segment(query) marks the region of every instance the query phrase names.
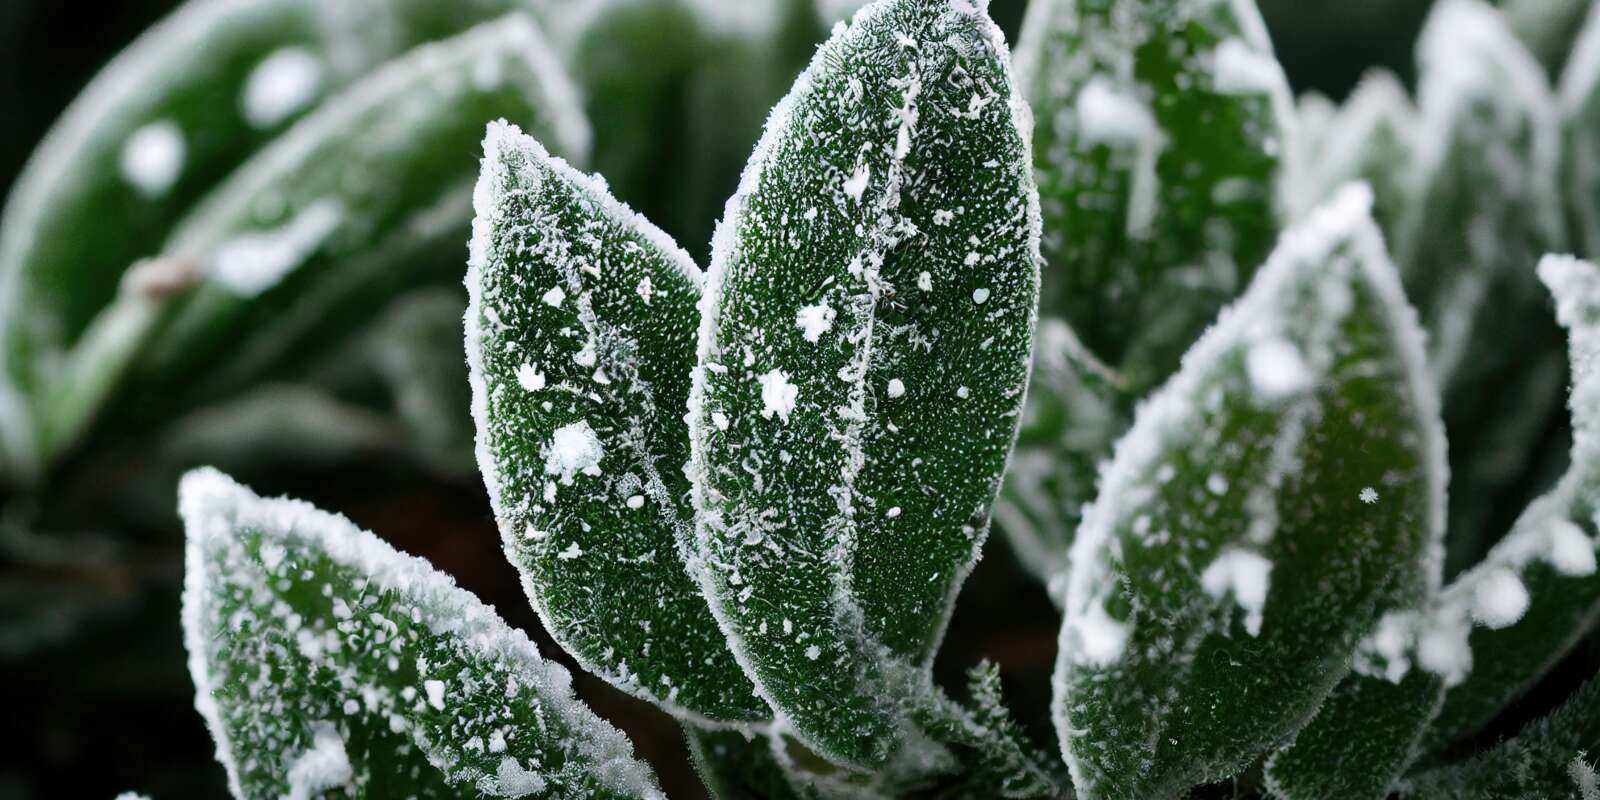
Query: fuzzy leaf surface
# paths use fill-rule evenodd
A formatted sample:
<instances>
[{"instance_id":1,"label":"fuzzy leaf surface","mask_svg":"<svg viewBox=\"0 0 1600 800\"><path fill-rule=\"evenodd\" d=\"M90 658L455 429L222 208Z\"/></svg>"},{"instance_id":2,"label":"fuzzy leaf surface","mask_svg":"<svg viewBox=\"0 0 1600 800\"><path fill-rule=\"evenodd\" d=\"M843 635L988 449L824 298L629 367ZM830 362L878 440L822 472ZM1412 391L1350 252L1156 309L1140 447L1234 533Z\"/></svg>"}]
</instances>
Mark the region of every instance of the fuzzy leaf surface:
<instances>
[{"instance_id":1,"label":"fuzzy leaf surface","mask_svg":"<svg viewBox=\"0 0 1600 800\"><path fill-rule=\"evenodd\" d=\"M252 154L337 91L381 63L422 42L444 37L518 8L546 5L545 0L487 0L442 4L426 0L223 0L187 3L142 36L102 70L50 131L10 193L0 225L0 326L6 370L0 376L0 403L0 441L20 470L34 465L27 408L62 367L62 352L78 340L99 310L114 298L121 275L138 259L155 255L166 236L191 207Z\"/></svg>"},{"instance_id":2,"label":"fuzzy leaf surface","mask_svg":"<svg viewBox=\"0 0 1600 800\"><path fill-rule=\"evenodd\" d=\"M1382 676L1351 674L1327 697L1315 718L1296 734L1293 744L1274 754L1267 763L1266 776L1272 797L1284 800L1382 800L1390 796L1397 782L1416 757L1424 733L1439 710L1445 690L1442 678L1422 671L1413 671L1395 683Z\"/></svg>"},{"instance_id":3,"label":"fuzzy leaf surface","mask_svg":"<svg viewBox=\"0 0 1600 800\"><path fill-rule=\"evenodd\" d=\"M1239 293L1272 248L1280 223L1276 195L1293 103L1253 0L1126 2L1122 0L1044 0L1030 3L1018 52L1019 83L1036 116L1033 144L1044 218L1044 311L1062 314L1093 352L1124 373L1136 389L1149 389L1175 370L1183 353L1223 305Z\"/></svg>"},{"instance_id":4,"label":"fuzzy leaf surface","mask_svg":"<svg viewBox=\"0 0 1600 800\"><path fill-rule=\"evenodd\" d=\"M235 797L450 797L661 798L653 778L621 733L590 712L572 694L571 677L562 666L544 661L528 639L426 562L400 553L347 520L292 500L263 500L214 470L199 470L184 477L179 504L189 533L183 619L198 709L207 720Z\"/></svg>"},{"instance_id":5,"label":"fuzzy leaf surface","mask_svg":"<svg viewBox=\"0 0 1600 800\"><path fill-rule=\"evenodd\" d=\"M762 694L809 746L847 764L882 765L900 746L905 696L918 692L957 591L986 536L989 512L1020 416L1037 299L1038 216L1024 132L1026 113L1013 93L1006 45L991 21L971 4L946 0L892 0L867 7L830 39L773 115L719 231L706 290L691 416L701 580L714 612Z\"/></svg>"},{"instance_id":6,"label":"fuzzy leaf surface","mask_svg":"<svg viewBox=\"0 0 1600 800\"><path fill-rule=\"evenodd\" d=\"M736 662L686 566L694 519L684 465L690 457L685 412L694 361L701 274L688 255L652 225L612 199L603 183L577 172L514 127L494 124L485 140L468 283L472 297L467 332L480 460L508 556L522 574L525 588L551 633L593 673L682 717L740 721L760 720L769 714Z\"/></svg>"},{"instance_id":7,"label":"fuzzy leaf surface","mask_svg":"<svg viewBox=\"0 0 1600 800\"><path fill-rule=\"evenodd\" d=\"M1526 466L1534 439L1559 409L1559 333L1535 274L1538 256L1562 248L1566 229L1555 175L1560 146L1557 106L1542 69L1511 32L1499 11L1480 0L1445 0L1434 6L1418 45L1420 123L1416 132L1415 197L1398 223L1394 249L1408 297L1416 305L1429 338L1430 367L1443 393L1445 422L1451 441L1452 492L1446 576L1456 575L1486 553L1485 506Z\"/></svg>"},{"instance_id":8,"label":"fuzzy leaf surface","mask_svg":"<svg viewBox=\"0 0 1600 800\"><path fill-rule=\"evenodd\" d=\"M1087 798L1133 798L1171 795L1192 785L1229 778L1306 723L1345 672L1350 654L1381 608L1401 602L1415 590L1407 583L1433 558L1443 522L1444 441L1423 360L1421 336L1370 215L1370 194L1355 186L1290 230L1248 291L1192 349L1178 374L1142 406L1102 477L1100 492L1074 543L1055 687L1055 719L1077 790Z\"/></svg>"},{"instance_id":9,"label":"fuzzy leaf surface","mask_svg":"<svg viewBox=\"0 0 1600 800\"><path fill-rule=\"evenodd\" d=\"M1579 642L1600 617L1600 574L1596 562L1597 513L1600 509L1600 342L1600 270L1586 262L1551 255L1540 264L1539 274L1555 296L1558 318L1569 331L1573 381L1570 403L1574 438L1568 470L1550 492L1532 502L1484 561L1456 579L1417 625L1415 657L1421 665L1445 676L1450 689L1428 741L1434 748L1473 733L1527 689Z\"/></svg>"},{"instance_id":10,"label":"fuzzy leaf surface","mask_svg":"<svg viewBox=\"0 0 1600 800\"><path fill-rule=\"evenodd\" d=\"M1406 800L1527 800L1531 798L1570 798L1590 800L1596 783L1595 753L1600 752L1600 680L1592 680L1549 715L1526 726L1519 734L1464 762L1428 771L1411 780L1399 795Z\"/></svg>"}]
</instances>

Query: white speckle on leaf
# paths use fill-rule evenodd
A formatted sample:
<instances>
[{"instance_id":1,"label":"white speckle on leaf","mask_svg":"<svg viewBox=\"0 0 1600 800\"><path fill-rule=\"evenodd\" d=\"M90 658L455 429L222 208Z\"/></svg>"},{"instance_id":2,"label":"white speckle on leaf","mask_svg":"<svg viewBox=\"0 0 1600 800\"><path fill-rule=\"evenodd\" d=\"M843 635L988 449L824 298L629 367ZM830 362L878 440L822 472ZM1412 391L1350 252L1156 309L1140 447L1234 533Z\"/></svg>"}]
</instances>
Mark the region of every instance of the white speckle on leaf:
<instances>
[{"instance_id":1,"label":"white speckle on leaf","mask_svg":"<svg viewBox=\"0 0 1600 800\"><path fill-rule=\"evenodd\" d=\"M964 385L959 387L956 392L956 396L960 399L967 399L970 395L970 388Z\"/></svg>"},{"instance_id":2,"label":"white speckle on leaf","mask_svg":"<svg viewBox=\"0 0 1600 800\"><path fill-rule=\"evenodd\" d=\"M560 307L566 298L566 292L559 286L555 286L543 294L541 299L547 305L554 307Z\"/></svg>"},{"instance_id":3,"label":"white speckle on leaf","mask_svg":"<svg viewBox=\"0 0 1600 800\"><path fill-rule=\"evenodd\" d=\"M903 510L898 506L890 508L886 513L886 517L890 519L898 518L901 514Z\"/></svg>"},{"instance_id":4,"label":"white speckle on leaf","mask_svg":"<svg viewBox=\"0 0 1600 800\"><path fill-rule=\"evenodd\" d=\"M1115 663L1122 657L1132 633L1130 626L1111 617L1106 611L1102 603L1093 603L1084 613L1072 619L1070 631L1073 640L1069 656L1077 663L1092 666L1105 667Z\"/></svg>"},{"instance_id":5,"label":"white speckle on leaf","mask_svg":"<svg viewBox=\"0 0 1600 800\"><path fill-rule=\"evenodd\" d=\"M286 777L288 791L284 800L309 800L314 797L320 797L326 792L346 785L353 778L353 772L342 737L330 722L313 723L313 739L311 747L294 759L288 766Z\"/></svg>"},{"instance_id":6,"label":"white speckle on leaf","mask_svg":"<svg viewBox=\"0 0 1600 800\"><path fill-rule=\"evenodd\" d=\"M1215 495L1221 496L1227 493L1229 486L1228 480L1221 473L1211 473L1206 480L1206 487L1209 492Z\"/></svg>"},{"instance_id":7,"label":"white speckle on leaf","mask_svg":"<svg viewBox=\"0 0 1600 800\"><path fill-rule=\"evenodd\" d=\"M306 108L316 97L323 84L323 65L316 55L304 47L285 47L274 52L260 62L247 77L241 98L241 109L247 123L258 129L273 127L285 121L292 115Z\"/></svg>"},{"instance_id":8,"label":"white speckle on leaf","mask_svg":"<svg viewBox=\"0 0 1600 800\"><path fill-rule=\"evenodd\" d=\"M1297 347L1281 337L1270 337L1253 343L1247 352L1246 365L1251 386L1257 397L1268 402L1276 402L1305 392L1313 385L1314 377Z\"/></svg>"},{"instance_id":9,"label":"white speckle on leaf","mask_svg":"<svg viewBox=\"0 0 1600 800\"><path fill-rule=\"evenodd\" d=\"M598 437L586 419L557 428L545 450L545 473L570 481L577 473L598 474L598 466L604 455L604 450Z\"/></svg>"},{"instance_id":10,"label":"white speckle on leaf","mask_svg":"<svg viewBox=\"0 0 1600 800\"><path fill-rule=\"evenodd\" d=\"M931 291L933 287L931 273L927 271L923 271L918 275L917 286L923 292Z\"/></svg>"},{"instance_id":11,"label":"white speckle on leaf","mask_svg":"<svg viewBox=\"0 0 1600 800\"><path fill-rule=\"evenodd\" d=\"M988 288L979 288L973 291L972 298L975 304L981 305L987 302L991 293Z\"/></svg>"},{"instance_id":12,"label":"white speckle on leaf","mask_svg":"<svg viewBox=\"0 0 1600 800\"><path fill-rule=\"evenodd\" d=\"M1430 620L1420 632L1417 643L1417 664L1425 670L1443 678L1447 686L1459 685L1471 671L1473 660L1469 639L1471 627L1468 621L1442 617Z\"/></svg>"},{"instance_id":13,"label":"white speckle on leaf","mask_svg":"<svg viewBox=\"0 0 1600 800\"><path fill-rule=\"evenodd\" d=\"M444 710L445 685L442 680L432 679L424 681L424 688L426 695L428 704L436 710Z\"/></svg>"},{"instance_id":14,"label":"white speckle on leaf","mask_svg":"<svg viewBox=\"0 0 1600 800\"><path fill-rule=\"evenodd\" d=\"M1480 576L1472 585L1472 615L1477 622L1491 629L1501 629L1511 626L1520 620L1530 605L1531 600L1525 586L1516 573L1507 568L1496 568Z\"/></svg>"},{"instance_id":15,"label":"white speckle on leaf","mask_svg":"<svg viewBox=\"0 0 1600 800\"><path fill-rule=\"evenodd\" d=\"M800 309L796 316L796 325L803 333L804 338L811 343L816 343L820 341L821 336L831 330L836 314L835 310L825 301L814 305L806 306Z\"/></svg>"},{"instance_id":16,"label":"white speckle on leaf","mask_svg":"<svg viewBox=\"0 0 1600 800\"><path fill-rule=\"evenodd\" d=\"M870 166L864 162L857 167L852 177L843 182L842 187L845 193L858 203L861 201L870 177Z\"/></svg>"},{"instance_id":17,"label":"white speckle on leaf","mask_svg":"<svg viewBox=\"0 0 1600 800\"><path fill-rule=\"evenodd\" d=\"M520 386L528 392L536 392L542 390L546 384L545 375L529 363L525 362L516 369L516 378Z\"/></svg>"},{"instance_id":18,"label":"white speckle on leaf","mask_svg":"<svg viewBox=\"0 0 1600 800\"><path fill-rule=\"evenodd\" d=\"M1578 525L1566 519L1557 519L1550 524L1546 559L1559 573L1570 577L1581 577L1595 574L1597 567L1595 543Z\"/></svg>"},{"instance_id":19,"label":"white speckle on leaf","mask_svg":"<svg viewBox=\"0 0 1600 800\"><path fill-rule=\"evenodd\" d=\"M1282 68L1272 56L1259 52L1241 39L1233 38L1223 41L1214 52L1215 88L1219 93L1235 95L1270 94L1277 92L1284 84Z\"/></svg>"},{"instance_id":20,"label":"white speckle on leaf","mask_svg":"<svg viewBox=\"0 0 1600 800\"><path fill-rule=\"evenodd\" d=\"M140 192L149 197L158 197L171 189L181 175L186 155L186 142L182 131L172 121L162 120L147 124L134 131L125 142L121 152L120 166L123 177Z\"/></svg>"},{"instance_id":21,"label":"white speckle on leaf","mask_svg":"<svg viewBox=\"0 0 1600 800\"><path fill-rule=\"evenodd\" d=\"M1370 505L1377 503L1380 497L1374 487L1369 486L1364 488L1358 493L1358 498L1361 503Z\"/></svg>"},{"instance_id":22,"label":"white speckle on leaf","mask_svg":"<svg viewBox=\"0 0 1600 800\"><path fill-rule=\"evenodd\" d=\"M776 413L785 423L794 409L798 396L798 387L789 382L787 374L778 369L773 369L759 377L763 404L762 417L769 419Z\"/></svg>"},{"instance_id":23,"label":"white speckle on leaf","mask_svg":"<svg viewBox=\"0 0 1600 800\"><path fill-rule=\"evenodd\" d=\"M887 385L887 393L889 398L893 399L898 398L904 395L906 390L905 383L900 379L896 378L890 380Z\"/></svg>"},{"instance_id":24,"label":"white speckle on leaf","mask_svg":"<svg viewBox=\"0 0 1600 800\"><path fill-rule=\"evenodd\" d=\"M648 275L640 280L636 287L636 292L645 304L649 305L652 299L654 290L649 276Z\"/></svg>"},{"instance_id":25,"label":"white speckle on leaf","mask_svg":"<svg viewBox=\"0 0 1600 800\"><path fill-rule=\"evenodd\" d=\"M1224 550L1206 569L1201 576L1201 585L1208 595L1219 600L1230 594L1238 606L1246 612L1246 630L1252 636L1259 635L1273 567L1272 562L1259 554L1241 549Z\"/></svg>"},{"instance_id":26,"label":"white speckle on leaf","mask_svg":"<svg viewBox=\"0 0 1600 800\"><path fill-rule=\"evenodd\" d=\"M557 555L557 558L562 561L568 561L576 559L582 556L585 552L581 547L578 542L574 541L569 544L570 545Z\"/></svg>"},{"instance_id":27,"label":"white speckle on leaf","mask_svg":"<svg viewBox=\"0 0 1600 800\"><path fill-rule=\"evenodd\" d=\"M626 502L627 506L631 509L636 510L641 509L645 503L645 496L636 494L629 497Z\"/></svg>"},{"instance_id":28,"label":"white speckle on leaf","mask_svg":"<svg viewBox=\"0 0 1600 800\"><path fill-rule=\"evenodd\" d=\"M815 661L821 656L821 649L816 645L814 644L807 647L805 654L808 659Z\"/></svg>"}]
</instances>

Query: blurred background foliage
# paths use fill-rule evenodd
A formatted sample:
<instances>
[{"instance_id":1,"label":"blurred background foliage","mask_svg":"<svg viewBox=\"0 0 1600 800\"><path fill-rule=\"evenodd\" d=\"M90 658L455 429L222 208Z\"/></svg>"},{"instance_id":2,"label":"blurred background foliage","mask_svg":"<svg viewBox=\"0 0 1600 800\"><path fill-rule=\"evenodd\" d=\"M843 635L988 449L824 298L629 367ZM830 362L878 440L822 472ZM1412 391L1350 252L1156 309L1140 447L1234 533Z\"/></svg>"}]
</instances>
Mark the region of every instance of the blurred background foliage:
<instances>
[{"instance_id":1,"label":"blurred background foliage","mask_svg":"<svg viewBox=\"0 0 1600 800\"><path fill-rule=\"evenodd\" d=\"M463 453L449 451L471 423L438 408L440 392L393 398L389 415L320 406L323 396L286 387L187 415L169 436L134 430L63 465L47 499L6 498L0 515L0 698L10 742L0 750L0 798L111 797L126 788L163 798L223 797L223 775L198 715L177 629L182 540L172 515L172 486L181 468L226 456L231 439L272 430L235 463L219 463L266 494L289 493L347 515L408 551L428 558L530 633L548 656L566 658L542 632L502 554L481 482ZM671 107L702 110L690 120L661 117L643 102L637 119L597 130L594 169L606 174L631 162L660 168L616 190L703 260L712 227L744 164L704 142L733 136L733 153L753 145L766 110L788 87L793 74L777 75L756 89L770 96L730 99L711 73L711 84ZM90 4L52 0L3 0L0 11L0 185L9 186L34 146L70 101L110 57L177 4L174 0L121 0ZM1023 577L998 536L963 595L939 662L940 677L950 686L983 655L1001 664L1015 707L1037 711L1030 723L1049 740L1045 715L1059 617L1036 582ZM1428 10L1428 0L1259 0L1280 57L1297 92L1316 91L1341 99L1371 66L1387 66L1409 81L1413 40ZM424 382L438 369L416 357L430 339L459 343L449 295L409 298L331 360L319 384L344 383L346 397L397 371ZM579 695L629 733L673 798L703 796L675 724L650 706L626 699L599 680L574 669ZM642 96L671 89L671 71L698 59L741 56L711 50L667 26L644 24L623 30L635 49L662 54L659 70L642 83L631 64L601 46L590 51L592 74ZM1014 40L1025 0L992 0L992 13ZM307 415L335 421L297 435L292 422ZM430 459L398 458L399 441L409 437ZM1537 695L1513 714L1527 718L1542 709ZM1570 683L1583 669L1574 666L1551 679ZM780 56L803 65L808 51Z\"/></svg>"}]
</instances>

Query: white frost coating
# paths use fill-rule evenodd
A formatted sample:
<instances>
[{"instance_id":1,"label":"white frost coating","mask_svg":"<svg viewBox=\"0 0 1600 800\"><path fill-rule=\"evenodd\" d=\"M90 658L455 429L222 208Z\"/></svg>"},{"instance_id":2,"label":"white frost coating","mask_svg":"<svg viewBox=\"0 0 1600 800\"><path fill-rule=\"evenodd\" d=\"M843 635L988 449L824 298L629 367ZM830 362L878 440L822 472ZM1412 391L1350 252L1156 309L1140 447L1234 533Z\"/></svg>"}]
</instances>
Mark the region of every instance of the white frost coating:
<instances>
[{"instance_id":1,"label":"white frost coating","mask_svg":"<svg viewBox=\"0 0 1600 800\"><path fill-rule=\"evenodd\" d=\"M904 382L900 379L896 378L890 380L887 385L887 393L889 398L893 399L901 397L905 394L906 388Z\"/></svg>"},{"instance_id":2,"label":"white frost coating","mask_svg":"<svg viewBox=\"0 0 1600 800\"><path fill-rule=\"evenodd\" d=\"M424 688L428 704L436 710L444 711L445 705L445 684L440 680L434 679L424 680Z\"/></svg>"},{"instance_id":3,"label":"white frost coating","mask_svg":"<svg viewBox=\"0 0 1600 800\"><path fill-rule=\"evenodd\" d=\"M870 165L863 161L856 169L853 175L843 181L842 186L843 191L859 204L867 187L870 177Z\"/></svg>"},{"instance_id":4,"label":"white frost coating","mask_svg":"<svg viewBox=\"0 0 1600 800\"><path fill-rule=\"evenodd\" d=\"M1567 775L1573 782L1579 793L1579 800L1600 800L1600 776L1593 767L1584 761L1584 754L1580 753L1567 765Z\"/></svg>"},{"instance_id":5,"label":"white frost coating","mask_svg":"<svg viewBox=\"0 0 1600 800\"><path fill-rule=\"evenodd\" d=\"M1269 54L1259 51L1239 38L1230 38L1219 44L1214 53L1215 88L1219 93L1237 95L1262 94L1277 94L1287 83L1278 61Z\"/></svg>"},{"instance_id":6,"label":"white frost coating","mask_svg":"<svg viewBox=\"0 0 1600 800\"><path fill-rule=\"evenodd\" d=\"M559 663L545 662L523 632L507 626L494 611L423 560L400 553L382 540L344 518L291 499L262 499L221 473L208 468L188 472L179 485L179 508L187 533L182 618L191 676L197 690L195 703L216 743L218 759L228 772L230 790L235 797L247 796L240 784L240 764L214 697L217 688L208 655L211 633L206 626L206 600L219 576L212 574L208 552L234 544L239 530L254 530L273 540L303 544L339 565L368 577L373 588L401 592L415 599L415 611L456 634L463 647L483 658L497 660L512 669L519 684L538 697L542 708L572 728L597 780L620 794L658 800L664 798L648 768L634 758L631 745L623 734L594 714L573 695L571 675ZM463 753L455 741L415 741L429 758L453 761Z\"/></svg>"},{"instance_id":7,"label":"white frost coating","mask_svg":"<svg viewBox=\"0 0 1600 800\"><path fill-rule=\"evenodd\" d=\"M499 764L496 775L500 797L516 799L541 792L546 788L546 781L542 776L525 768L515 758L505 757Z\"/></svg>"},{"instance_id":8,"label":"white frost coating","mask_svg":"<svg viewBox=\"0 0 1600 800\"><path fill-rule=\"evenodd\" d=\"M825 301L817 304L803 307L797 312L796 325L802 332L805 339L811 343L818 343L823 335L832 329L837 312Z\"/></svg>"},{"instance_id":9,"label":"white frost coating","mask_svg":"<svg viewBox=\"0 0 1600 800\"><path fill-rule=\"evenodd\" d=\"M1527 610L1531 601L1526 588L1515 571L1501 566L1489 571L1473 583L1471 611L1474 621L1490 629L1502 629L1517 623Z\"/></svg>"},{"instance_id":10,"label":"white frost coating","mask_svg":"<svg viewBox=\"0 0 1600 800\"><path fill-rule=\"evenodd\" d=\"M536 392L542 390L546 384L546 379L544 374L531 364L525 362L517 368L516 378L520 386L528 392Z\"/></svg>"},{"instance_id":11,"label":"white frost coating","mask_svg":"<svg viewBox=\"0 0 1600 800\"><path fill-rule=\"evenodd\" d=\"M1265 402L1274 403L1300 394L1312 388L1315 378L1298 349L1289 341L1281 337L1271 337L1252 344L1245 359L1250 381L1257 397Z\"/></svg>"},{"instance_id":12,"label":"white frost coating","mask_svg":"<svg viewBox=\"0 0 1600 800\"><path fill-rule=\"evenodd\" d=\"M219 247L211 260L210 273L213 280L236 295L247 297L255 296L273 287L323 245L346 219L344 204L335 199L323 199L310 204L285 224L275 229L240 234Z\"/></svg>"},{"instance_id":13,"label":"white frost coating","mask_svg":"<svg viewBox=\"0 0 1600 800\"><path fill-rule=\"evenodd\" d=\"M180 128L168 119L147 123L132 133L121 150L120 167L123 177L140 192L148 197L159 197L171 189L181 175L186 155L186 140Z\"/></svg>"},{"instance_id":14,"label":"white frost coating","mask_svg":"<svg viewBox=\"0 0 1600 800\"><path fill-rule=\"evenodd\" d=\"M1426 621L1420 631L1416 645L1416 656L1418 667L1442 678L1446 686L1453 687L1463 682L1472 669L1473 661L1469 638L1471 631L1471 623L1455 614Z\"/></svg>"},{"instance_id":15,"label":"white frost coating","mask_svg":"<svg viewBox=\"0 0 1600 800\"><path fill-rule=\"evenodd\" d=\"M1067 644L1071 648L1065 650L1074 663L1098 667L1111 666L1120 660L1132 635L1131 625L1112 618L1101 604L1096 603L1089 607L1086 612L1070 620L1064 634L1068 639Z\"/></svg>"},{"instance_id":16,"label":"white frost coating","mask_svg":"<svg viewBox=\"0 0 1600 800\"><path fill-rule=\"evenodd\" d=\"M760 376L762 401L764 405L761 415L769 420L775 413L786 423L798 399L798 388L789 382L787 374L778 369L774 369Z\"/></svg>"},{"instance_id":17,"label":"white frost coating","mask_svg":"<svg viewBox=\"0 0 1600 800\"><path fill-rule=\"evenodd\" d=\"M241 98L241 110L247 122L257 129L269 128L277 125L308 106L316 99L323 86L324 68L321 59L309 49L302 47L286 47L273 52L252 71L246 80Z\"/></svg>"},{"instance_id":18,"label":"white frost coating","mask_svg":"<svg viewBox=\"0 0 1600 800\"><path fill-rule=\"evenodd\" d=\"M1576 524L1566 519L1557 519L1551 522L1548 532L1549 542L1543 550L1547 561L1559 572L1570 577L1581 577L1593 575L1597 570L1596 543Z\"/></svg>"},{"instance_id":19,"label":"white frost coating","mask_svg":"<svg viewBox=\"0 0 1600 800\"><path fill-rule=\"evenodd\" d=\"M1358 500L1362 503L1368 505L1376 504L1381 497L1374 487L1369 486L1363 488L1358 494Z\"/></svg>"},{"instance_id":20,"label":"white frost coating","mask_svg":"<svg viewBox=\"0 0 1600 800\"><path fill-rule=\"evenodd\" d=\"M1079 134L1087 143L1142 146L1154 141L1164 140L1164 135L1148 105L1144 100L1128 92L1120 90L1108 78L1097 74L1085 84L1076 100L1075 107Z\"/></svg>"},{"instance_id":21,"label":"white frost coating","mask_svg":"<svg viewBox=\"0 0 1600 800\"><path fill-rule=\"evenodd\" d=\"M593 475L598 474L599 465L605 454L599 438L587 421L581 420L557 429L543 452L545 459L545 474L558 475L564 481L571 481L576 474L581 473Z\"/></svg>"},{"instance_id":22,"label":"white frost coating","mask_svg":"<svg viewBox=\"0 0 1600 800\"><path fill-rule=\"evenodd\" d=\"M1244 549L1229 549L1222 552L1201 574L1201 587L1214 599L1221 600L1231 595L1235 603L1246 612L1246 630L1252 636L1258 636L1263 622L1263 614L1269 588L1273 563L1259 554Z\"/></svg>"},{"instance_id":23,"label":"white frost coating","mask_svg":"<svg viewBox=\"0 0 1600 800\"><path fill-rule=\"evenodd\" d=\"M343 787L352 779L353 773L343 739L331 723L320 722L313 725L313 738L311 747L295 759L290 765L287 772L288 792L284 800L310 800L330 790Z\"/></svg>"},{"instance_id":24,"label":"white frost coating","mask_svg":"<svg viewBox=\"0 0 1600 800\"><path fill-rule=\"evenodd\" d=\"M541 300L548 306L559 308L565 300L566 294L564 290L559 286L555 286L542 295Z\"/></svg>"}]
</instances>

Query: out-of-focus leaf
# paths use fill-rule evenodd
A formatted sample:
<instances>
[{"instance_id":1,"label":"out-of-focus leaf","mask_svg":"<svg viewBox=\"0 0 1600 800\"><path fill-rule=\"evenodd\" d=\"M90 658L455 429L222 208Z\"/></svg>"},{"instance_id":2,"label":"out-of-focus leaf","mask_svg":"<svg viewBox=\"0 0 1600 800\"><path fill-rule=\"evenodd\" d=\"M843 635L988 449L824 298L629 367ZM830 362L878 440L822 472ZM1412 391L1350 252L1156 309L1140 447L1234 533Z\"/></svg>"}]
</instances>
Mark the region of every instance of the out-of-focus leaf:
<instances>
[{"instance_id":1,"label":"out-of-focus leaf","mask_svg":"<svg viewBox=\"0 0 1600 800\"><path fill-rule=\"evenodd\" d=\"M1347 101L1325 119L1309 117L1302 111L1296 130L1304 136L1312 136L1315 128L1318 145L1313 149L1303 145L1305 164L1289 172L1294 181L1284 189L1298 217L1313 210L1351 180L1364 180L1374 191L1374 216L1386 234L1394 234L1396 222L1412 202L1410 178L1413 172L1414 141L1418 113L1404 87L1392 72L1379 70L1366 75Z\"/></svg>"},{"instance_id":2,"label":"out-of-focus leaf","mask_svg":"<svg viewBox=\"0 0 1600 800\"><path fill-rule=\"evenodd\" d=\"M525 121L570 153L584 153L588 132L573 90L534 25L523 15L511 15L450 40L423 46L346 90L258 155L179 225L161 256L130 271L116 302L104 310L71 354L61 382L45 395L38 433L41 455L56 457L82 434L100 408L118 391L146 404L225 396L365 323L389 298L425 279L425 268L451 262L443 253L457 251L470 219L470 189L476 165L472 157L484 120L503 116Z\"/></svg>"},{"instance_id":3,"label":"out-of-focus leaf","mask_svg":"<svg viewBox=\"0 0 1600 800\"><path fill-rule=\"evenodd\" d=\"M772 740L764 733L709 729L686 725L684 729L696 770L707 790L715 800L818 800L821 796L814 788L794 785L772 750Z\"/></svg>"},{"instance_id":4,"label":"out-of-focus leaf","mask_svg":"<svg viewBox=\"0 0 1600 800\"><path fill-rule=\"evenodd\" d=\"M1592 0L1503 0L1500 5L1510 27L1551 76L1559 75L1573 52L1576 39L1585 19L1593 9Z\"/></svg>"},{"instance_id":5,"label":"out-of-focus leaf","mask_svg":"<svg viewBox=\"0 0 1600 800\"><path fill-rule=\"evenodd\" d=\"M1279 229L1278 185L1293 114L1292 99L1253 0L1126 2L1119 0L1037 0L1030 5L1018 51L1019 83L1037 118L1032 137L1044 219L1044 310L1062 314L1091 350L1127 376L1133 388L1143 391L1164 379L1221 306L1237 294L1269 252Z\"/></svg>"},{"instance_id":6,"label":"out-of-focus leaf","mask_svg":"<svg viewBox=\"0 0 1600 800\"><path fill-rule=\"evenodd\" d=\"M837 31L774 113L719 230L703 306L699 364L690 405L701 580L715 615L763 695L809 747L847 764L882 767L908 742L907 706L916 701L953 600L987 533L989 512L1020 416L1037 299L1038 217L1025 137L1026 111L1013 93L1006 46L987 14L969 3L946 0L890 0L870 6Z\"/></svg>"},{"instance_id":7,"label":"out-of-focus leaf","mask_svg":"<svg viewBox=\"0 0 1600 800\"><path fill-rule=\"evenodd\" d=\"M183 619L198 707L210 728L235 798L310 797L330 792L371 797L486 797L661 798L647 766L635 760L626 738L573 697L566 669L543 659L525 636L424 561L406 556L344 519L291 500L262 500L216 471L201 470L184 477L179 502L189 532Z\"/></svg>"},{"instance_id":8,"label":"out-of-focus leaf","mask_svg":"<svg viewBox=\"0 0 1600 800\"><path fill-rule=\"evenodd\" d=\"M694 520L684 466L690 455L685 413L694 356L702 274L686 253L651 224L613 200L604 184L574 170L514 127L494 124L486 136L468 278L467 346L482 470L509 559L523 575L524 587L552 635L587 668L620 688L691 721L757 722L770 714L741 669L687 570Z\"/></svg>"},{"instance_id":9,"label":"out-of-focus leaf","mask_svg":"<svg viewBox=\"0 0 1600 800\"><path fill-rule=\"evenodd\" d=\"M1303 725L1346 672L1349 658L1381 608L1405 605L1436 552L1443 525L1445 444L1422 350L1422 337L1370 215L1370 193L1355 186L1290 230L1248 291L1192 349L1178 374L1142 406L1102 478L1100 492L1074 543L1055 689L1056 724L1079 793L1088 798L1167 797L1195 784L1230 778Z\"/></svg>"}]
</instances>

